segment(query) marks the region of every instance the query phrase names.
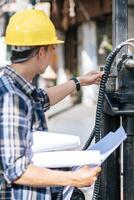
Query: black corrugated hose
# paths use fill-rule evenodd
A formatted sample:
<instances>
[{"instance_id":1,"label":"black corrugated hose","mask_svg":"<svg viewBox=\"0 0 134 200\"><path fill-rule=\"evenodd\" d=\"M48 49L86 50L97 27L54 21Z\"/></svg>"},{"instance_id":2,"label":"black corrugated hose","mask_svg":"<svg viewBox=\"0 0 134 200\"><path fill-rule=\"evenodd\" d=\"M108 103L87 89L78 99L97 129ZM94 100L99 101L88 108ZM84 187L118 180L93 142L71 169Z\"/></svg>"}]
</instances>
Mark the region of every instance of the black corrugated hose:
<instances>
[{"instance_id":1,"label":"black corrugated hose","mask_svg":"<svg viewBox=\"0 0 134 200\"><path fill-rule=\"evenodd\" d=\"M100 86L98 98L96 114L95 121L95 125L93 130L89 138L83 148L83 150L85 150L89 147L91 143L95 136L95 142L97 142L101 139L101 135L100 126L102 113L104 100L106 85L110 72L112 64L114 60L114 59L118 53L121 49L123 47L126 45L128 45L127 41L126 41L117 46L117 48L116 48L108 55L105 66L104 67L104 74L101 81ZM100 178L99 176L96 182L94 187L94 191L93 195L92 200L96 200L98 199L100 184ZM58 200L62 200L62 195L63 189L62 187L58 194L57 199Z\"/></svg>"}]
</instances>

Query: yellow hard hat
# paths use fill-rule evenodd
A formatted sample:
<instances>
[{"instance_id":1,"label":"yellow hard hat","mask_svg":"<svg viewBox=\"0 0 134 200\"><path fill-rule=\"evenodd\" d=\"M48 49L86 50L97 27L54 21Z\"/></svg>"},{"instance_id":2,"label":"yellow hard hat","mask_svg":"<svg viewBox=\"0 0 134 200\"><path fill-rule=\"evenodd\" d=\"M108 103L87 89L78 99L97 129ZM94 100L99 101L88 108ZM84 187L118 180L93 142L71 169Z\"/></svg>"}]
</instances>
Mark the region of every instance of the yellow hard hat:
<instances>
[{"instance_id":1,"label":"yellow hard hat","mask_svg":"<svg viewBox=\"0 0 134 200\"><path fill-rule=\"evenodd\" d=\"M53 24L49 18L43 11L34 9L26 9L28 10L24 10L13 15L10 20L6 30L5 41L6 44L16 46L35 46L46 45L63 43L63 41L57 39L56 32L55 28Z\"/></svg>"}]
</instances>

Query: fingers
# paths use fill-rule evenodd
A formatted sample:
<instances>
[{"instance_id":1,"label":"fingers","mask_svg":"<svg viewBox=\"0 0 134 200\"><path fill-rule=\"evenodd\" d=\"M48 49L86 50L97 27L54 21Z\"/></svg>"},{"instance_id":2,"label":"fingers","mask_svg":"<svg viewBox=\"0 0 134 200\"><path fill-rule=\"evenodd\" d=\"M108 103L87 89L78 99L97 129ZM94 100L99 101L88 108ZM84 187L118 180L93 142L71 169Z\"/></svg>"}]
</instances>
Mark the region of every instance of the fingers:
<instances>
[{"instance_id":1,"label":"fingers","mask_svg":"<svg viewBox=\"0 0 134 200\"><path fill-rule=\"evenodd\" d=\"M93 167L93 168L86 165L82 167L82 168L86 170L90 170L92 172L98 173L97 174L101 172L101 167L97 166L98 167Z\"/></svg>"},{"instance_id":2,"label":"fingers","mask_svg":"<svg viewBox=\"0 0 134 200\"><path fill-rule=\"evenodd\" d=\"M84 171L87 171L89 179L90 178L97 177L100 172L101 172L101 168L99 167L90 168L89 166L85 166L83 167L82 167Z\"/></svg>"},{"instance_id":3,"label":"fingers","mask_svg":"<svg viewBox=\"0 0 134 200\"><path fill-rule=\"evenodd\" d=\"M95 71L91 71L86 74L80 77L77 77L77 78L79 81L81 86L86 86L94 84L98 84L96 85L100 84L100 82L104 73L105 72Z\"/></svg>"},{"instance_id":4,"label":"fingers","mask_svg":"<svg viewBox=\"0 0 134 200\"><path fill-rule=\"evenodd\" d=\"M94 184L97 179L98 176L101 171L101 168L100 167L90 168L88 167L90 171L89 174L89 182L87 186L92 186L90 185Z\"/></svg>"},{"instance_id":5,"label":"fingers","mask_svg":"<svg viewBox=\"0 0 134 200\"><path fill-rule=\"evenodd\" d=\"M97 177L101 171L101 168L99 167L95 167L97 168L90 168L93 169L94 172L92 172L92 177L90 178L90 182L89 186L90 186L95 183L95 182L97 179Z\"/></svg>"},{"instance_id":6,"label":"fingers","mask_svg":"<svg viewBox=\"0 0 134 200\"><path fill-rule=\"evenodd\" d=\"M100 167L96 167L94 168L90 168L91 174L92 176L96 176L101 172L101 168Z\"/></svg>"},{"instance_id":7,"label":"fingers","mask_svg":"<svg viewBox=\"0 0 134 200\"><path fill-rule=\"evenodd\" d=\"M95 84L99 85L101 81L102 77L104 74L104 72L99 72L99 74L96 74L96 77Z\"/></svg>"},{"instance_id":8,"label":"fingers","mask_svg":"<svg viewBox=\"0 0 134 200\"><path fill-rule=\"evenodd\" d=\"M96 167L96 170L99 174L101 171L101 167Z\"/></svg>"},{"instance_id":9,"label":"fingers","mask_svg":"<svg viewBox=\"0 0 134 200\"><path fill-rule=\"evenodd\" d=\"M95 75L99 77L103 77L101 76L105 73L102 71L92 71L88 73L92 74L90 75Z\"/></svg>"},{"instance_id":10,"label":"fingers","mask_svg":"<svg viewBox=\"0 0 134 200\"><path fill-rule=\"evenodd\" d=\"M99 78L95 80L94 83L95 84L100 85L101 79L102 78Z\"/></svg>"},{"instance_id":11,"label":"fingers","mask_svg":"<svg viewBox=\"0 0 134 200\"><path fill-rule=\"evenodd\" d=\"M90 177L89 183L84 187L89 187L93 185L93 183L94 185L97 179L97 177L92 177L91 179Z\"/></svg>"},{"instance_id":12,"label":"fingers","mask_svg":"<svg viewBox=\"0 0 134 200\"><path fill-rule=\"evenodd\" d=\"M96 181L97 179L97 177L101 171L101 168L100 167L96 167L94 168L89 168L90 172L89 171L89 176L91 176L91 180Z\"/></svg>"},{"instance_id":13,"label":"fingers","mask_svg":"<svg viewBox=\"0 0 134 200\"><path fill-rule=\"evenodd\" d=\"M105 72L93 72L90 74L92 78L92 84L95 84L99 85L101 81L102 77L104 73Z\"/></svg>"},{"instance_id":14,"label":"fingers","mask_svg":"<svg viewBox=\"0 0 134 200\"><path fill-rule=\"evenodd\" d=\"M83 166L83 167L79 169L74 172L75 174L75 182L74 186L79 187L88 187L92 185L97 179L97 177L101 170L101 168L99 167L90 168L89 166Z\"/></svg>"}]
</instances>

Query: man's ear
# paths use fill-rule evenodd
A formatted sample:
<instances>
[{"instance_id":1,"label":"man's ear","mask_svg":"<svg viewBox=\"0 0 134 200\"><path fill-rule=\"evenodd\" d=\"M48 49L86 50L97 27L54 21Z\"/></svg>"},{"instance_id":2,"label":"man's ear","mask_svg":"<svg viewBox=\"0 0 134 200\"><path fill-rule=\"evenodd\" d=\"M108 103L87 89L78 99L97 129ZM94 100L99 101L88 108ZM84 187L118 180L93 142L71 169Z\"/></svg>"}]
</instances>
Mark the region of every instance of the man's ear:
<instances>
[{"instance_id":1,"label":"man's ear","mask_svg":"<svg viewBox=\"0 0 134 200\"><path fill-rule=\"evenodd\" d=\"M43 55L44 57L45 52L44 47L40 47L38 54L37 53L38 58L42 58Z\"/></svg>"}]
</instances>

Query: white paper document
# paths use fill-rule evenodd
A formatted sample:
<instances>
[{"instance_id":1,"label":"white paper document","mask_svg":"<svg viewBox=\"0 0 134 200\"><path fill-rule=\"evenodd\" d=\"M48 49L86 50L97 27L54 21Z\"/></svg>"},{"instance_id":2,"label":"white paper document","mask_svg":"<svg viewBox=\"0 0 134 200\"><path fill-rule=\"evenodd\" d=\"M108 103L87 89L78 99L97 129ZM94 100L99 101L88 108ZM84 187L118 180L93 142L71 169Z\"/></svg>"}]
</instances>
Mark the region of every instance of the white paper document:
<instances>
[{"instance_id":1,"label":"white paper document","mask_svg":"<svg viewBox=\"0 0 134 200\"><path fill-rule=\"evenodd\" d=\"M126 138L127 137L125 131L123 127L120 127L120 128L115 131L117 132L110 132L98 142L93 145L87 149L90 150L98 150L100 151L101 159L101 164L118 146L119 148L119 146Z\"/></svg>"},{"instance_id":2,"label":"white paper document","mask_svg":"<svg viewBox=\"0 0 134 200\"><path fill-rule=\"evenodd\" d=\"M62 150L75 149L79 147L80 145L80 140L79 136L70 135L57 133L47 132L39 131L35 131L37 132L33 132L33 144L32 149L33 153L48 151Z\"/></svg>"},{"instance_id":3,"label":"white paper document","mask_svg":"<svg viewBox=\"0 0 134 200\"><path fill-rule=\"evenodd\" d=\"M97 165L101 164L101 158L100 153L101 152L93 150L95 151L90 150L92 151L57 151L53 152L35 153L33 156L33 160L32 158L34 165L35 165L43 167L53 168L68 167L76 166L87 165L91 164L96 166Z\"/></svg>"},{"instance_id":4,"label":"white paper document","mask_svg":"<svg viewBox=\"0 0 134 200\"><path fill-rule=\"evenodd\" d=\"M51 168L70 167L86 165L95 166L99 165L116 149L126 138L126 134L122 126L115 132L111 132L109 133L97 143L88 148L86 151L58 151L50 152L34 153L33 158L33 163L38 166Z\"/></svg>"}]
</instances>

